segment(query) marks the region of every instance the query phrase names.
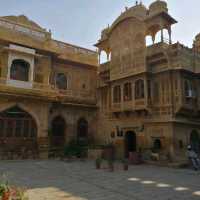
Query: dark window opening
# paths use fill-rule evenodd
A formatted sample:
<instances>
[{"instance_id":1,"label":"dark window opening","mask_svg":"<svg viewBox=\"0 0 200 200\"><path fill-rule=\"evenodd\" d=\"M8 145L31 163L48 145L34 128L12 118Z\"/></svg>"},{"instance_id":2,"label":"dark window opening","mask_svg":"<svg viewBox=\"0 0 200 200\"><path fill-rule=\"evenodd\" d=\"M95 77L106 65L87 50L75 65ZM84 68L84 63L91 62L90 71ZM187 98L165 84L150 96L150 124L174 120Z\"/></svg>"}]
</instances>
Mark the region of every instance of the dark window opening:
<instances>
[{"instance_id":1,"label":"dark window opening","mask_svg":"<svg viewBox=\"0 0 200 200\"><path fill-rule=\"evenodd\" d=\"M14 60L12 63L10 71L10 79L14 80L25 81L29 81L29 76L30 64L27 62L23 60L17 59L18 60Z\"/></svg>"},{"instance_id":2,"label":"dark window opening","mask_svg":"<svg viewBox=\"0 0 200 200\"><path fill-rule=\"evenodd\" d=\"M118 84L118 86L115 86L113 90L113 99L114 103L120 103L121 101L121 88Z\"/></svg>"},{"instance_id":3,"label":"dark window opening","mask_svg":"<svg viewBox=\"0 0 200 200\"><path fill-rule=\"evenodd\" d=\"M125 83L124 86L124 101L131 101L132 99L132 84L130 83Z\"/></svg>"},{"instance_id":4,"label":"dark window opening","mask_svg":"<svg viewBox=\"0 0 200 200\"><path fill-rule=\"evenodd\" d=\"M144 80L140 80L142 79L138 80L135 82L135 99L143 99L144 97Z\"/></svg>"},{"instance_id":5,"label":"dark window opening","mask_svg":"<svg viewBox=\"0 0 200 200\"><path fill-rule=\"evenodd\" d=\"M62 73L58 73L56 76L56 87L61 90L66 90L68 86L68 83L66 75Z\"/></svg>"}]
</instances>

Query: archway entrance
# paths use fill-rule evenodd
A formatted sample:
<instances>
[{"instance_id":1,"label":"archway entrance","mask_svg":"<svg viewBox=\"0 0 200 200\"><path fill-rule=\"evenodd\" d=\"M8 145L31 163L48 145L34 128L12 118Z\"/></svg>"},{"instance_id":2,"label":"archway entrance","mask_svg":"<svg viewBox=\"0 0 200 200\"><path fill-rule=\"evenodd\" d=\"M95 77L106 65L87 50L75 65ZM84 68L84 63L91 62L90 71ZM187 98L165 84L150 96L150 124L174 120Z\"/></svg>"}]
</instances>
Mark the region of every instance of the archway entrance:
<instances>
[{"instance_id":1,"label":"archway entrance","mask_svg":"<svg viewBox=\"0 0 200 200\"><path fill-rule=\"evenodd\" d=\"M190 143L192 148L196 153L200 153L200 137L199 133L195 130L193 130L190 135Z\"/></svg>"},{"instance_id":2,"label":"archway entrance","mask_svg":"<svg viewBox=\"0 0 200 200\"><path fill-rule=\"evenodd\" d=\"M82 118L78 120L77 127L77 138L79 143L83 143L82 142L84 143L88 141L88 124L87 120L86 120L83 118Z\"/></svg>"},{"instance_id":3,"label":"archway entrance","mask_svg":"<svg viewBox=\"0 0 200 200\"><path fill-rule=\"evenodd\" d=\"M17 106L15 106L0 113L0 151L5 153L6 152L10 152L9 156L17 154L19 156L24 155L22 156L26 156L24 154L29 152L33 153L37 153L37 126L35 121L31 115Z\"/></svg>"},{"instance_id":4,"label":"archway entrance","mask_svg":"<svg viewBox=\"0 0 200 200\"><path fill-rule=\"evenodd\" d=\"M50 136L50 146L53 148L59 148L64 146L65 142L65 136L66 124L64 119L62 118L64 117L59 116L55 118L52 122L52 132Z\"/></svg>"},{"instance_id":5,"label":"archway entrance","mask_svg":"<svg viewBox=\"0 0 200 200\"><path fill-rule=\"evenodd\" d=\"M129 153L132 152L136 152L137 148L137 144L136 133L133 131L128 131L127 133L126 131L125 140L125 157L127 158L129 157Z\"/></svg>"}]
</instances>

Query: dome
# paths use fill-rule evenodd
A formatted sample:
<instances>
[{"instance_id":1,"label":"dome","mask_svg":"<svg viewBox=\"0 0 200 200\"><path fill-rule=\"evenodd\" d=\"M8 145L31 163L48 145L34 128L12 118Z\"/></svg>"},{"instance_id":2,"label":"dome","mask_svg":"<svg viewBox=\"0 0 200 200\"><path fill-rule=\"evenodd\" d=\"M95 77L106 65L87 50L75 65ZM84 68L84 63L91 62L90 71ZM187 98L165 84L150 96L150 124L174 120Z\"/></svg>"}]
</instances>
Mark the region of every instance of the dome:
<instances>
[{"instance_id":1,"label":"dome","mask_svg":"<svg viewBox=\"0 0 200 200\"><path fill-rule=\"evenodd\" d=\"M154 2L149 6L149 14L151 15L155 15L162 12L168 12L168 10L167 3L164 1L158 0Z\"/></svg>"},{"instance_id":2,"label":"dome","mask_svg":"<svg viewBox=\"0 0 200 200\"><path fill-rule=\"evenodd\" d=\"M196 35L195 38L196 41L200 41L200 33Z\"/></svg>"},{"instance_id":3,"label":"dome","mask_svg":"<svg viewBox=\"0 0 200 200\"><path fill-rule=\"evenodd\" d=\"M140 4L137 5L132 7L128 9L126 9L126 11L121 14L114 22L110 28L110 31L119 23L124 20L128 18L134 17L135 18L141 21L142 21L146 18L147 14L147 10L148 11L146 7L144 5Z\"/></svg>"}]
</instances>

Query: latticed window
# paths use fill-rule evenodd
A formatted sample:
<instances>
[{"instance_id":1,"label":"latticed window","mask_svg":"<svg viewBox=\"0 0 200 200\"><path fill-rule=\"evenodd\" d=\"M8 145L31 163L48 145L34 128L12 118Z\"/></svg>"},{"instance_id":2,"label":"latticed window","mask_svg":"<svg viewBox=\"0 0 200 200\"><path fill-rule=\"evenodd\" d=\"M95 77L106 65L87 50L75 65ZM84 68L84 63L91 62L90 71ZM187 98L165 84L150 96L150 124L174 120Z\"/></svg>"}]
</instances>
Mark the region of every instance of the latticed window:
<instances>
[{"instance_id":1,"label":"latticed window","mask_svg":"<svg viewBox=\"0 0 200 200\"><path fill-rule=\"evenodd\" d=\"M25 61L20 59L17 59L13 61L11 66L10 73L10 79L14 80L25 81L29 81L29 75L30 65L29 63Z\"/></svg>"},{"instance_id":2,"label":"latticed window","mask_svg":"<svg viewBox=\"0 0 200 200\"><path fill-rule=\"evenodd\" d=\"M37 134L37 127L35 121L32 117L32 116L27 113L19 108L17 107L13 107L1 113L0 114L0 139L1 137L8 138L36 138Z\"/></svg>"},{"instance_id":3,"label":"latticed window","mask_svg":"<svg viewBox=\"0 0 200 200\"><path fill-rule=\"evenodd\" d=\"M66 90L68 86L68 81L66 75L63 73L58 73L56 76L56 87L61 90Z\"/></svg>"},{"instance_id":4,"label":"latticed window","mask_svg":"<svg viewBox=\"0 0 200 200\"><path fill-rule=\"evenodd\" d=\"M140 99L144 98L144 80L140 79L141 80L137 80L135 83L135 99Z\"/></svg>"},{"instance_id":5,"label":"latticed window","mask_svg":"<svg viewBox=\"0 0 200 200\"><path fill-rule=\"evenodd\" d=\"M132 85L129 81L128 83L125 83L124 86L124 101L131 101L132 99Z\"/></svg>"},{"instance_id":6,"label":"latticed window","mask_svg":"<svg viewBox=\"0 0 200 200\"><path fill-rule=\"evenodd\" d=\"M196 95L195 88L192 81L190 80L185 80L184 86L185 88L185 96L189 98L190 97L195 97Z\"/></svg>"},{"instance_id":7,"label":"latticed window","mask_svg":"<svg viewBox=\"0 0 200 200\"><path fill-rule=\"evenodd\" d=\"M121 101L121 89L120 85L116 86L115 86L113 90L113 102L116 103L120 103Z\"/></svg>"}]
</instances>

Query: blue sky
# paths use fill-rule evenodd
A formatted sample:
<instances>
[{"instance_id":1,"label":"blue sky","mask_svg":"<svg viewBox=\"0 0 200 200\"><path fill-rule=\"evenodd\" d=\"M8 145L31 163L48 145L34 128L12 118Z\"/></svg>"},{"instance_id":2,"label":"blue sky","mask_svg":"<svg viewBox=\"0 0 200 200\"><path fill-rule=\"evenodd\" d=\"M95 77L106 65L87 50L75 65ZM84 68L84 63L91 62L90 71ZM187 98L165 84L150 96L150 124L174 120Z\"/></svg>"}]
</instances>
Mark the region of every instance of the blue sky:
<instances>
[{"instance_id":1,"label":"blue sky","mask_svg":"<svg viewBox=\"0 0 200 200\"><path fill-rule=\"evenodd\" d=\"M93 45L100 37L101 30L107 26L107 24L111 24L114 20L125 9L125 5L129 7L135 4L135 0L1 0L0 13L1 16L12 15L18 15L23 14L47 29L51 29L54 38L60 40L88 48L95 49ZM197 33L200 32L200 11L199 13L200 4L200 0L168 0L169 13L176 19L177 19L179 23L173 26L173 41L178 41L190 47L194 38ZM153 1L151 0L143 0L143 4L147 6Z\"/></svg>"}]
</instances>

